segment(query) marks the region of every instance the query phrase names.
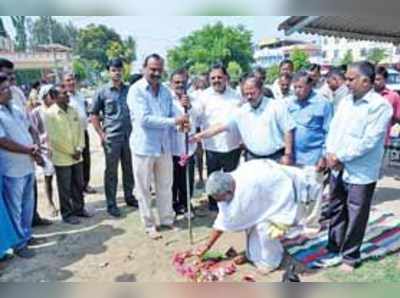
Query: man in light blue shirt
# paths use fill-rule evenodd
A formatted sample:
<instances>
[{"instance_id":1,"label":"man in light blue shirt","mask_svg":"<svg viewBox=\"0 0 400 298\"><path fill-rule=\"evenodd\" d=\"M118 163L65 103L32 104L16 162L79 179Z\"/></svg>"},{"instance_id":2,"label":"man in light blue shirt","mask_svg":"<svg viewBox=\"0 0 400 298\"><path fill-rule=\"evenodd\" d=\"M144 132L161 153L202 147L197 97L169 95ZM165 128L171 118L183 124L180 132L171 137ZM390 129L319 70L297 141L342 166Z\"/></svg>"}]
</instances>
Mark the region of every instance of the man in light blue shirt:
<instances>
[{"instance_id":1,"label":"man in light blue shirt","mask_svg":"<svg viewBox=\"0 0 400 298\"><path fill-rule=\"evenodd\" d=\"M360 262L360 249L364 236L368 221L371 203L376 184L378 179L384 151L384 141L387 128L393 112L389 103L373 90L375 75L374 66L368 62L358 62L350 66L346 74L346 82L351 94L342 100L331 123L326 143L326 157L328 167L333 171L330 183L330 210L331 218L329 228L329 234L328 249L330 253L339 254L339 257L327 259L321 265L330 265L343 261L341 269L346 272L351 272Z\"/></svg>"},{"instance_id":2,"label":"man in light blue shirt","mask_svg":"<svg viewBox=\"0 0 400 298\"><path fill-rule=\"evenodd\" d=\"M332 106L328 101L313 90L312 81L306 72L300 71L294 76L293 81L295 95L288 103L288 109L293 118L296 123L296 127L294 131L294 161L296 165L307 166L313 166L317 165L321 171L325 166L323 155L323 151L325 146L325 142L332 115Z\"/></svg>"},{"instance_id":3,"label":"man in light blue shirt","mask_svg":"<svg viewBox=\"0 0 400 298\"><path fill-rule=\"evenodd\" d=\"M146 231L152 239L158 239L162 237L157 231L157 225L151 207L150 183L153 176L155 183L156 199L161 226L173 228L175 214L172 207L172 199L173 167L171 149L171 130L179 126L184 126L188 124L188 117L184 115L175 117L173 111L172 94L160 81L164 68L164 59L157 54L152 54L145 59L144 66L144 78L130 87L127 100L133 125L133 130L130 141L131 148L133 155L133 164L139 208Z\"/></svg>"},{"instance_id":4,"label":"man in light blue shirt","mask_svg":"<svg viewBox=\"0 0 400 298\"><path fill-rule=\"evenodd\" d=\"M262 83L255 76L251 75L243 81L243 92L248 103L241 107L239 111L231 116L227 122L218 124L194 136L193 141L209 138L224 131L238 130L243 143L247 149L246 156L246 160L268 158L276 160L288 165L292 164L292 134L295 124L288 112L285 102L264 97Z\"/></svg>"},{"instance_id":5,"label":"man in light blue shirt","mask_svg":"<svg viewBox=\"0 0 400 298\"><path fill-rule=\"evenodd\" d=\"M10 102L12 98L8 77L5 73L0 73L0 164L2 165L3 185L1 189L3 198L13 225L20 240L17 245L13 247L16 255L25 258L30 258L34 256L34 252L28 249L28 243L32 237L32 221L34 209L34 160L43 165L38 147L34 145L30 130L30 126L25 114Z\"/></svg>"}]
</instances>

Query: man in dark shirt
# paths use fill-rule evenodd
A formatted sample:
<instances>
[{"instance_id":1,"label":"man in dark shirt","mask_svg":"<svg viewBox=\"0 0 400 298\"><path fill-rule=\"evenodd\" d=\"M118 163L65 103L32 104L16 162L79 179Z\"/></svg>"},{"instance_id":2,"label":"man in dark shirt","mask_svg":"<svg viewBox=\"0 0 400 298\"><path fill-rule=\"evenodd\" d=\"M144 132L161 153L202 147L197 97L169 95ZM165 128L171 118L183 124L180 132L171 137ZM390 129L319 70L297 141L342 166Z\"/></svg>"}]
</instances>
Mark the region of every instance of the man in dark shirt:
<instances>
[{"instance_id":1,"label":"man in dark shirt","mask_svg":"<svg viewBox=\"0 0 400 298\"><path fill-rule=\"evenodd\" d=\"M120 59L112 59L108 65L108 69L111 80L109 83L99 89L96 93L91 111L92 117L92 122L99 136L105 151L106 166L104 178L105 189L107 204L107 210L109 214L115 217L120 217L121 215L116 203L116 196L118 180L118 163L121 161L123 180L124 197L127 205L137 207L137 201L133 195L134 181L132 166L132 161L129 143L129 139L132 129L129 111L126 100L129 88L122 80L123 61ZM102 122L99 118L102 117Z\"/></svg>"}]
</instances>

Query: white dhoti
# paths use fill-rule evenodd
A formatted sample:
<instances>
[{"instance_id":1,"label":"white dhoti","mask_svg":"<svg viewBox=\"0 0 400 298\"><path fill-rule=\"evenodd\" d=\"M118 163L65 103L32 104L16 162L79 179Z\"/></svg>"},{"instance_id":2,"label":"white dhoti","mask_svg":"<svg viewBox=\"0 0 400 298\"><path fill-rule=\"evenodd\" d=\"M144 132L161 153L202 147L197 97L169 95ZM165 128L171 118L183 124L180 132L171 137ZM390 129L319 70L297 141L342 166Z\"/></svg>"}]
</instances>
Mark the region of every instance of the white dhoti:
<instances>
[{"instance_id":1,"label":"white dhoti","mask_svg":"<svg viewBox=\"0 0 400 298\"><path fill-rule=\"evenodd\" d=\"M282 230L282 235L291 227L301 222L306 225L314 225L318 223L321 201L319 197L323 187L318 181L318 175L311 169L302 169L283 166L268 160L253 160L243 164L235 171L231 173L235 181L235 192L232 201L219 203L219 212L214 224L214 229L222 231L246 231L247 239L247 258L258 267L268 267L273 270L278 267L282 260L284 251L282 245L273 231ZM301 210L306 206L313 206L310 210Z\"/></svg>"},{"instance_id":2,"label":"white dhoti","mask_svg":"<svg viewBox=\"0 0 400 298\"><path fill-rule=\"evenodd\" d=\"M280 241L276 239L271 239L268 235L269 223L261 223L251 228L246 230L247 241L246 248L246 255L247 259L253 263L257 268L266 268L274 269L278 268L282 261L284 249Z\"/></svg>"}]
</instances>

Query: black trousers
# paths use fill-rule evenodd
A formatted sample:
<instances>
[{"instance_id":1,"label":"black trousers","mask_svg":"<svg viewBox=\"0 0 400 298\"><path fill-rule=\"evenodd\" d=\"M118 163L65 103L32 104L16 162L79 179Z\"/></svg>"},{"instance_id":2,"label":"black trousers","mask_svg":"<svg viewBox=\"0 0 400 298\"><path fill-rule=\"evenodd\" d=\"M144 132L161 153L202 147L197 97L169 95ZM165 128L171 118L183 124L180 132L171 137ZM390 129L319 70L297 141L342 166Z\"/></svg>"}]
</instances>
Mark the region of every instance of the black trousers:
<instances>
[{"instance_id":1,"label":"black trousers","mask_svg":"<svg viewBox=\"0 0 400 298\"><path fill-rule=\"evenodd\" d=\"M186 167L182 167L179 163L180 157L173 156L173 165L174 169L173 176L173 185L172 189L173 199L173 207L176 213L181 210L187 211L188 207L187 202L187 196L186 173ZM193 195L194 181L195 159L192 155L187 165L189 168L189 179L190 197L194 196Z\"/></svg>"},{"instance_id":2,"label":"black trousers","mask_svg":"<svg viewBox=\"0 0 400 298\"><path fill-rule=\"evenodd\" d=\"M84 189L85 189L89 186L90 176L91 161L90 150L90 142L89 135L87 130L85 130L85 148L84 148L82 153L83 161L83 171L84 185Z\"/></svg>"},{"instance_id":3,"label":"black trousers","mask_svg":"<svg viewBox=\"0 0 400 298\"><path fill-rule=\"evenodd\" d=\"M216 152L212 151L206 151L206 155L207 173L209 177L213 172L222 170L225 172L231 172L235 170L238 166L241 154L241 149L239 148L232 151L225 153ZM217 207L217 203L213 198L209 197L209 207L215 210Z\"/></svg>"},{"instance_id":4,"label":"black trousers","mask_svg":"<svg viewBox=\"0 0 400 298\"><path fill-rule=\"evenodd\" d=\"M65 219L71 216L79 214L84 211L84 201L83 192L84 188L83 183L83 163L81 162L71 166L55 166L56 174L60 205L60 210L62 218Z\"/></svg>"},{"instance_id":5,"label":"black trousers","mask_svg":"<svg viewBox=\"0 0 400 298\"><path fill-rule=\"evenodd\" d=\"M352 266L356 266L360 260L360 250L367 226L370 212L371 203L376 185L376 183L364 185L349 184L344 182L342 178L342 173L337 177L331 174L330 185L330 216L328 250L331 252L343 254L343 262Z\"/></svg>"},{"instance_id":6,"label":"black trousers","mask_svg":"<svg viewBox=\"0 0 400 298\"><path fill-rule=\"evenodd\" d=\"M34 186L34 207L33 212L32 225L34 225L40 222L41 220L41 218L38 212L38 189L37 180L35 177Z\"/></svg>"},{"instance_id":7,"label":"black trousers","mask_svg":"<svg viewBox=\"0 0 400 298\"><path fill-rule=\"evenodd\" d=\"M106 166L105 169L104 181L106 198L107 204L107 209L109 210L117 207L116 198L118 182L118 166L121 161L124 195L125 201L129 201L133 199L134 179L132 165L132 160L130 146L128 140L120 142L109 142L104 146Z\"/></svg>"}]
</instances>

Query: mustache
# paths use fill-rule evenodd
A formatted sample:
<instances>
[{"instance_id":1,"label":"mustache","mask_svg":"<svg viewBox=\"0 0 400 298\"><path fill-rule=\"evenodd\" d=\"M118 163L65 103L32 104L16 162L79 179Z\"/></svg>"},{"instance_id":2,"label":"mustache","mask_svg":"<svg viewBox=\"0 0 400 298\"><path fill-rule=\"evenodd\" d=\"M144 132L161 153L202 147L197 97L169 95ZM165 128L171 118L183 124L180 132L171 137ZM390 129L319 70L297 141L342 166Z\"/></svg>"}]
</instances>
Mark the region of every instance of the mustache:
<instances>
[{"instance_id":1,"label":"mustache","mask_svg":"<svg viewBox=\"0 0 400 298\"><path fill-rule=\"evenodd\" d=\"M150 77L153 79L160 79L161 77L161 75L151 75Z\"/></svg>"}]
</instances>

